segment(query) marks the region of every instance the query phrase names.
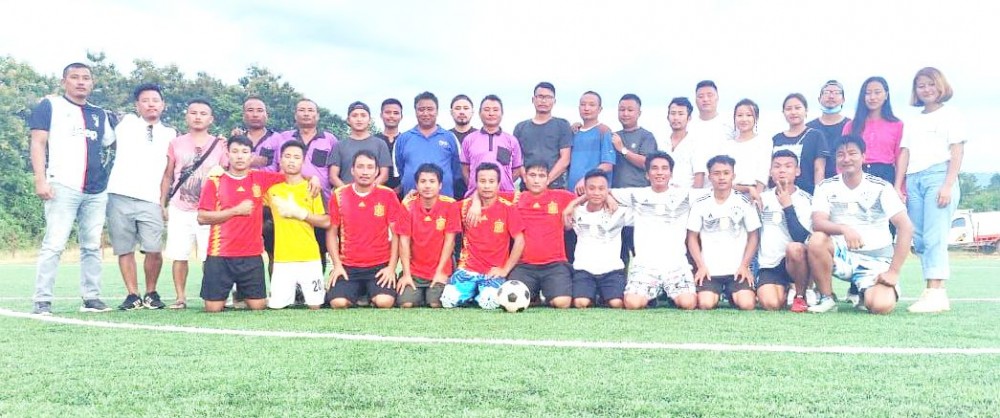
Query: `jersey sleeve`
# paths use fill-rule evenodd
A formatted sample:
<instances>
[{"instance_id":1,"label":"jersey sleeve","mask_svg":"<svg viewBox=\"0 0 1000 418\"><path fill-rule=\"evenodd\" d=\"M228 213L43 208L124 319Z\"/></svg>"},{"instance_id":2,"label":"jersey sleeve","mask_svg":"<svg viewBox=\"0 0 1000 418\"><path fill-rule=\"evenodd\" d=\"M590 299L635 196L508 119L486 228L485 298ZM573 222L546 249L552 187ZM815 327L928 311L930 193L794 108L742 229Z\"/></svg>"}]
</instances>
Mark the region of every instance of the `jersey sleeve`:
<instances>
[{"instance_id":1,"label":"jersey sleeve","mask_svg":"<svg viewBox=\"0 0 1000 418\"><path fill-rule=\"evenodd\" d=\"M760 229L762 225L760 216L755 206L749 202L741 200L740 202L744 215L744 224L748 232L751 232Z\"/></svg>"},{"instance_id":2,"label":"jersey sleeve","mask_svg":"<svg viewBox=\"0 0 1000 418\"><path fill-rule=\"evenodd\" d=\"M207 178L202 187L201 194L199 199L198 210L215 211L223 209L219 206L218 193L218 185L219 179Z\"/></svg>"},{"instance_id":3,"label":"jersey sleeve","mask_svg":"<svg viewBox=\"0 0 1000 418\"><path fill-rule=\"evenodd\" d=\"M327 206L329 207L329 217L331 222L331 226L334 227L339 226L341 223L340 211L338 195L337 191L333 192Z\"/></svg>"},{"instance_id":4,"label":"jersey sleeve","mask_svg":"<svg viewBox=\"0 0 1000 418\"><path fill-rule=\"evenodd\" d=\"M36 130L49 131L51 126L52 112L52 106L49 99L45 98L34 107L28 120L29 128L32 130Z\"/></svg>"},{"instance_id":5,"label":"jersey sleeve","mask_svg":"<svg viewBox=\"0 0 1000 418\"><path fill-rule=\"evenodd\" d=\"M562 126L560 130L558 141L559 149L567 149L572 148L573 137L574 135L571 127L569 123L564 120Z\"/></svg>"},{"instance_id":6,"label":"jersey sleeve","mask_svg":"<svg viewBox=\"0 0 1000 418\"><path fill-rule=\"evenodd\" d=\"M515 137L511 136L511 149L512 155L511 164L513 168L518 168L524 166L523 156L520 144Z\"/></svg>"},{"instance_id":7,"label":"jersey sleeve","mask_svg":"<svg viewBox=\"0 0 1000 418\"><path fill-rule=\"evenodd\" d=\"M512 205L507 207L508 232L511 238L513 238L517 235L523 233L525 228L524 223L522 219L518 210Z\"/></svg>"},{"instance_id":8,"label":"jersey sleeve","mask_svg":"<svg viewBox=\"0 0 1000 418\"><path fill-rule=\"evenodd\" d=\"M645 156L657 151L658 147L655 137L651 132L645 132L642 139L640 143L638 153Z\"/></svg>"},{"instance_id":9,"label":"jersey sleeve","mask_svg":"<svg viewBox=\"0 0 1000 418\"><path fill-rule=\"evenodd\" d=\"M446 217L446 226L445 233L461 233L462 231L461 206L459 202L454 202L449 204L449 206Z\"/></svg>"},{"instance_id":10,"label":"jersey sleeve","mask_svg":"<svg viewBox=\"0 0 1000 418\"><path fill-rule=\"evenodd\" d=\"M618 188L614 189L609 189L611 195L620 205L628 207L632 204L633 192L634 188Z\"/></svg>"},{"instance_id":11,"label":"jersey sleeve","mask_svg":"<svg viewBox=\"0 0 1000 418\"><path fill-rule=\"evenodd\" d=\"M830 214L830 207L828 199L828 191L831 183L817 185L815 189L815 193L812 199L812 213L821 213Z\"/></svg>"},{"instance_id":12,"label":"jersey sleeve","mask_svg":"<svg viewBox=\"0 0 1000 418\"><path fill-rule=\"evenodd\" d=\"M950 109L952 110L947 121L947 140L948 144L965 143L968 139L967 126L965 120L960 113L955 109Z\"/></svg>"},{"instance_id":13,"label":"jersey sleeve","mask_svg":"<svg viewBox=\"0 0 1000 418\"><path fill-rule=\"evenodd\" d=\"M255 178L256 182L258 182L263 190L267 190L277 184L285 182L285 174L260 170L252 170L251 173Z\"/></svg>"},{"instance_id":14,"label":"jersey sleeve","mask_svg":"<svg viewBox=\"0 0 1000 418\"><path fill-rule=\"evenodd\" d=\"M310 198L311 203L311 207L307 209L309 209L311 214L322 215L326 215L326 210L323 203L322 195L319 196Z\"/></svg>"},{"instance_id":15,"label":"jersey sleeve","mask_svg":"<svg viewBox=\"0 0 1000 418\"><path fill-rule=\"evenodd\" d=\"M392 227L392 231L398 235L410 237L412 236L412 215L409 209L404 205L401 213Z\"/></svg>"},{"instance_id":16,"label":"jersey sleeve","mask_svg":"<svg viewBox=\"0 0 1000 418\"><path fill-rule=\"evenodd\" d=\"M616 152L613 145L612 138L612 133L609 128L606 132L601 132L600 145L600 163L608 163L614 165L617 160Z\"/></svg>"},{"instance_id":17,"label":"jersey sleeve","mask_svg":"<svg viewBox=\"0 0 1000 418\"><path fill-rule=\"evenodd\" d=\"M811 197L804 192L793 196L792 204L795 209L798 219L803 228L812 233L812 218L811 220L812 206Z\"/></svg>"},{"instance_id":18,"label":"jersey sleeve","mask_svg":"<svg viewBox=\"0 0 1000 418\"><path fill-rule=\"evenodd\" d=\"M702 228L702 217L700 205L696 204L692 205L689 215L687 223L687 230L694 232L700 232Z\"/></svg>"},{"instance_id":19,"label":"jersey sleeve","mask_svg":"<svg viewBox=\"0 0 1000 418\"><path fill-rule=\"evenodd\" d=\"M468 137L460 144L460 151L459 155L460 163L468 165L471 164L469 156L471 152L470 147L471 149L471 142Z\"/></svg>"},{"instance_id":20,"label":"jersey sleeve","mask_svg":"<svg viewBox=\"0 0 1000 418\"><path fill-rule=\"evenodd\" d=\"M891 184L886 183L886 184L882 186L882 190L879 197L886 214L890 218L901 212L906 212L906 207L902 202Z\"/></svg>"}]
</instances>

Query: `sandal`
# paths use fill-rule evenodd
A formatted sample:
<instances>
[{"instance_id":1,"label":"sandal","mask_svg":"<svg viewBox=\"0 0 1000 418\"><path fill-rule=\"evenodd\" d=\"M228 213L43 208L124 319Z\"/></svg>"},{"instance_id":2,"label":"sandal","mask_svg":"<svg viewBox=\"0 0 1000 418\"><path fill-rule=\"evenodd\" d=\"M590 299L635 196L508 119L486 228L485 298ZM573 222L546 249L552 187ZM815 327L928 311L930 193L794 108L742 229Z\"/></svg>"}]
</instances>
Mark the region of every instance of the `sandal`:
<instances>
[{"instance_id":1,"label":"sandal","mask_svg":"<svg viewBox=\"0 0 1000 418\"><path fill-rule=\"evenodd\" d=\"M177 301L172 304L168 306L168 309L178 310L187 309L187 306L186 301Z\"/></svg>"}]
</instances>

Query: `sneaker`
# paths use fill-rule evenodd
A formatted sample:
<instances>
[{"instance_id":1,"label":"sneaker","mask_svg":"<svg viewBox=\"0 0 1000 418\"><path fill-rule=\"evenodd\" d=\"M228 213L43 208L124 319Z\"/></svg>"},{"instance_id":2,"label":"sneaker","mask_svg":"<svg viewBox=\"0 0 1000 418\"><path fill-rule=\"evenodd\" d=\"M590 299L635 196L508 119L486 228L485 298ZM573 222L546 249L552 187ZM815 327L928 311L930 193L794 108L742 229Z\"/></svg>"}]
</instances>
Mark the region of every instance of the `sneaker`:
<instances>
[{"instance_id":1,"label":"sneaker","mask_svg":"<svg viewBox=\"0 0 1000 418\"><path fill-rule=\"evenodd\" d=\"M851 282L850 288L849 286L847 297L846 295L845 301L855 307L857 307L860 302L860 294L859 290L855 284Z\"/></svg>"},{"instance_id":2,"label":"sneaker","mask_svg":"<svg viewBox=\"0 0 1000 418\"><path fill-rule=\"evenodd\" d=\"M145 307L149 309L163 309L166 305L162 302L158 292L154 291L145 294L143 302Z\"/></svg>"},{"instance_id":3,"label":"sneaker","mask_svg":"<svg viewBox=\"0 0 1000 418\"><path fill-rule=\"evenodd\" d=\"M811 288L807 288L805 292L805 302L810 306L815 305L818 301L818 296L815 290Z\"/></svg>"},{"instance_id":4,"label":"sneaker","mask_svg":"<svg viewBox=\"0 0 1000 418\"><path fill-rule=\"evenodd\" d=\"M42 315L47 316L51 315L51 302L34 302L34 308L31 314L38 315Z\"/></svg>"},{"instance_id":5,"label":"sneaker","mask_svg":"<svg viewBox=\"0 0 1000 418\"><path fill-rule=\"evenodd\" d=\"M937 313L950 310L950 303L945 289L931 289L929 288L924 290L919 299L907 309L912 313Z\"/></svg>"},{"instance_id":6,"label":"sneaker","mask_svg":"<svg viewBox=\"0 0 1000 418\"><path fill-rule=\"evenodd\" d=\"M106 304L99 299L91 299L89 300L84 300L82 305L79 312L106 312L112 310ZM138 300L138 296L135 296L137 300Z\"/></svg>"},{"instance_id":7,"label":"sneaker","mask_svg":"<svg viewBox=\"0 0 1000 418\"><path fill-rule=\"evenodd\" d=\"M808 311L809 305L804 297L794 297L794 299L790 311L796 313L803 313Z\"/></svg>"},{"instance_id":8,"label":"sneaker","mask_svg":"<svg viewBox=\"0 0 1000 418\"><path fill-rule=\"evenodd\" d=\"M807 312L817 313L837 312L837 306L835 300L830 296L820 296L818 303L814 305L807 308Z\"/></svg>"},{"instance_id":9,"label":"sneaker","mask_svg":"<svg viewBox=\"0 0 1000 418\"><path fill-rule=\"evenodd\" d=\"M140 309L144 307L143 302L138 295L134 294L129 294L121 305L117 308L124 311L131 310ZM85 301L85 308L87 305Z\"/></svg>"},{"instance_id":10,"label":"sneaker","mask_svg":"<svg viewBox=\"0 0 1000 418\"><path fill-rule=\"evenodd\" d=\"M786 306L792 306L794 302L796 291L795 293L795 288L794 283L787 288L786 299Z\"/></svg>"}]
</instances>

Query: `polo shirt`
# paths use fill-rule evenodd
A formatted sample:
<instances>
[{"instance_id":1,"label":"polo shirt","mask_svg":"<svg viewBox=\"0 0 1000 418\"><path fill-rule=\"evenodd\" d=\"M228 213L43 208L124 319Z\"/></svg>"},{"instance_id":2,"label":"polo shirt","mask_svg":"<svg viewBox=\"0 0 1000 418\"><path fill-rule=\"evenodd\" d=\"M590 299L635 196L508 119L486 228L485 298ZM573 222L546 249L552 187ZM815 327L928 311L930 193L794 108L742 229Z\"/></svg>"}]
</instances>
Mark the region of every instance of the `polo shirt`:
<instances>
[{"instance_id":1,"label":"polo shirt","mask_svg":"<svg viewBox=\"0 0 1000 418\"><path fill-rule=\"evenodd\" d=\"M605 124L598 124L588 129L581 129L573 136L573 146L571 154L571 159L567 181L566 188L572 191L578 181L583 178L588 171L597 168L599 164L608 163L612 165L616 163L615 151L612 142L612 131ZM609 183L612 184L612 172L608 172L607 176Z\"/></svg>"},{"instance_id":2,"label":"polo shirt","mask_svg":"<svg viewBox=\"0 0 1000 418\"><path fill-rule=\"evenodd\" d=\"M454 188L456 176L461 176L461 172L458 141L452 133L438 126L429 137L423 135L418 126L403 133L396 139L395 148L395 162L404 194L416 189L414 176L419 166L425 163L435 164L443 170L442 189L441 194L454 198Z\"/></svg>"},{"instance_id":3,"label":"polo shirt","mask_svg":"<svg viewBox=\"0 0 1000 418\"><path fill-rule=\"evenodd\" d=\"M337 145L338 140L331 132L318 130L317 135L308 142L301 174L307 178L318 177L321 183L324 200L329 199L332 189L332 185L329 180L328 158ZM269 138L266 143L260 146L280 151L282 145L287 142L293 140L303 141L300 130L296 129L283 132L278 136ZM275 158L273 163L269 166L268 171L280 172L279 159Z\"/></svg>"},{"instance_id":4,"label":"polo shirt","mask_svg":"<svg viewBox=\"0 0 1000 418\"><path fill-rule=\"evenodd\" d=\"M613 182L612 187L618 188L625 187L643 187L651 185L646 175L645 167L639 167L628 161L626 157L619 152L616 152L616 163L613 169ZM654 135L649 131L639 126L637 129L630 131L620 130L617 133L622 140L624 148L628 149L629 152L645 156L657 151L657 144Z\"/></svg>"},{"instance_id":5,"label":"polo shirt","mask_svg":"<svg viewBox=\"0 0 1000 418\"><path fill-rule=\"evenodd\" d=\"M500 191L514 191L514 170L523 166L523 160L520 145L515 137L501 130L494 133L489 133L483 128L467 135L465 140L461 144L460 162L464 165L469 166L468 190L465 194L466 198L476 191L476 170L482 163L492 163L500 166Z\"/></svg>"}]
</instances>

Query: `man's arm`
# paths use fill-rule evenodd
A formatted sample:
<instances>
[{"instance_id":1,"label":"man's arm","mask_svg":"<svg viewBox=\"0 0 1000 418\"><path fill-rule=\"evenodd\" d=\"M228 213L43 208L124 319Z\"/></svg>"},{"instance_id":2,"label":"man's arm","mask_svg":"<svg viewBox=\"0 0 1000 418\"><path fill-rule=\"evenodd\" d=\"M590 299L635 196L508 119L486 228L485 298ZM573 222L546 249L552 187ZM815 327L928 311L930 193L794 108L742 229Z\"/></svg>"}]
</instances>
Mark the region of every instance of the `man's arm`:
<instances>
[{"instance_id":1,"label":"man's arm","mask_svg":"<svg viewBox=\"0 0 1000 418\"><path fill-rule=\"evenodd\" d=\"M710 278L710 273L704 263L702 255L700 240L699 241L700 232L696 231L688 230L687 237L687 247L692 260L695 264L695 272L694 279L696 284L700 285L705 278Z\"/></svg>"},{"instance_id":2,"label":"man's arm","mask_svg":"<svg viewBox=\"0 0 1000 418\"><path fill-rule=\"evenodd\" d=\"M509 256L504 266L503 265L502 277L507 277L519 261L523 252L525 244L523 232L515 235L513 245Z\"/></svg>"},{"instance_id":3,"label":"man's arm","mask_svg":"<svg viewBox=\"0 0 1000 418\"><path fill-rule=\"evenodd\" d=\"M389 167L380 167L378 176L376 177L375 184L378 185L384 185L387 181L389 177ZM333 167L331 165L331 173ZM330 179L333 179L332 175Z\"/></svg>"},{"instance_id":4,"label":"man's arm","mask_svg":"<svg viewBox=\"0 0 1000 418\"><path fill-rule=\"evenodd\" d=\"M44 130L34 129L31 132L30 155L34 177L36 193L42 200L48 200L54 198L54 193L46 178L46 151L49 132Z\"/></svg>"},{"instance_id":5,"label":"man's arm","mask_svg":"<svg viewBox=\"0 0 1000 418\"><path fill-rule=\"evenodd\" d=\"M447 284L448 277L444 272L447 267L452 263L452 255L454 251L456 238L456 233L450 232L445 234L445 237L441 255L436 269L435 276L432 281L435 282L439 282L442 284ZM443 281L439 280L443 277Z\"/></svg>"},{"instance_id":6,"label":"man's arm","mask_svg":"<svg viewBox=\"0 0 1000 418\"><path fill-rule=\"evenodd\" d=\"M470 169L470 165L466 163L462 163L461 165L462 169L462 175L467 184L468 184L468 180L471 174Z\"/></svg>"},{"instance_id":7,"label":"man's arm","mask_svg":"<svg viewBox=\"0 0 1000 418\"><path fill-rule=\"evenodd\" d=\"M338 165L331 165L329 168L329 177L330 181L334 188L338 188L346 184L341 180L339 176L341 169ZM381 172L380 175L376 181L381 178Z\"/></svg>"},{"instance_id":8,"label":"man's arm","mask_svg":"<svg viewBox=\"0 0 1000 418\"><path fill-rule=\"evenodd\" d=\"M913 235L913 226L908 216L904 210L890 218L890 222L896 227L896 242L891 263L888 271L879 275L877 281L889 286L895 286L898 282L898 278L902 267L909 253Z\"/></svg>"},{"instance_id":9,"label":"man's arm","mask_svg":"<svg viewBox=\"0 0 1000 418\"><path fill-rule=\"evenodd\" d=\"M759 229L757 229L748 232L747 241L742 259L738 270L736 280L744 279L749 284L753 285L753 276L750 270L750 266L755 255L756 255L759 241Z\"/></svg>"},{"instance_id":10,"label":"man's arm","mask_svg":"<svg viewBox=\"0 0 1000 418\"><path fill-rule=\"evenodd\" d=\"M223 223L236 216L248 216L252 213L253 207L253 202L248 199L243 201L238 205L231 208L224 209L215 211L211 211L203 209L198 210L197 220L200 225L214 225Z\"/></svg>"},{"instance_id":11,"label":"man's arm","mask_svg":"<svg viewBox=\"0 0 1000 418\"><path fill-rule=\"evenodd\" d=\"M571 150L570 146L559 150L559 156L549 173L548 180L549 183L561 177L566 171L570 164Z\"/></svg>"}]
</instances>

